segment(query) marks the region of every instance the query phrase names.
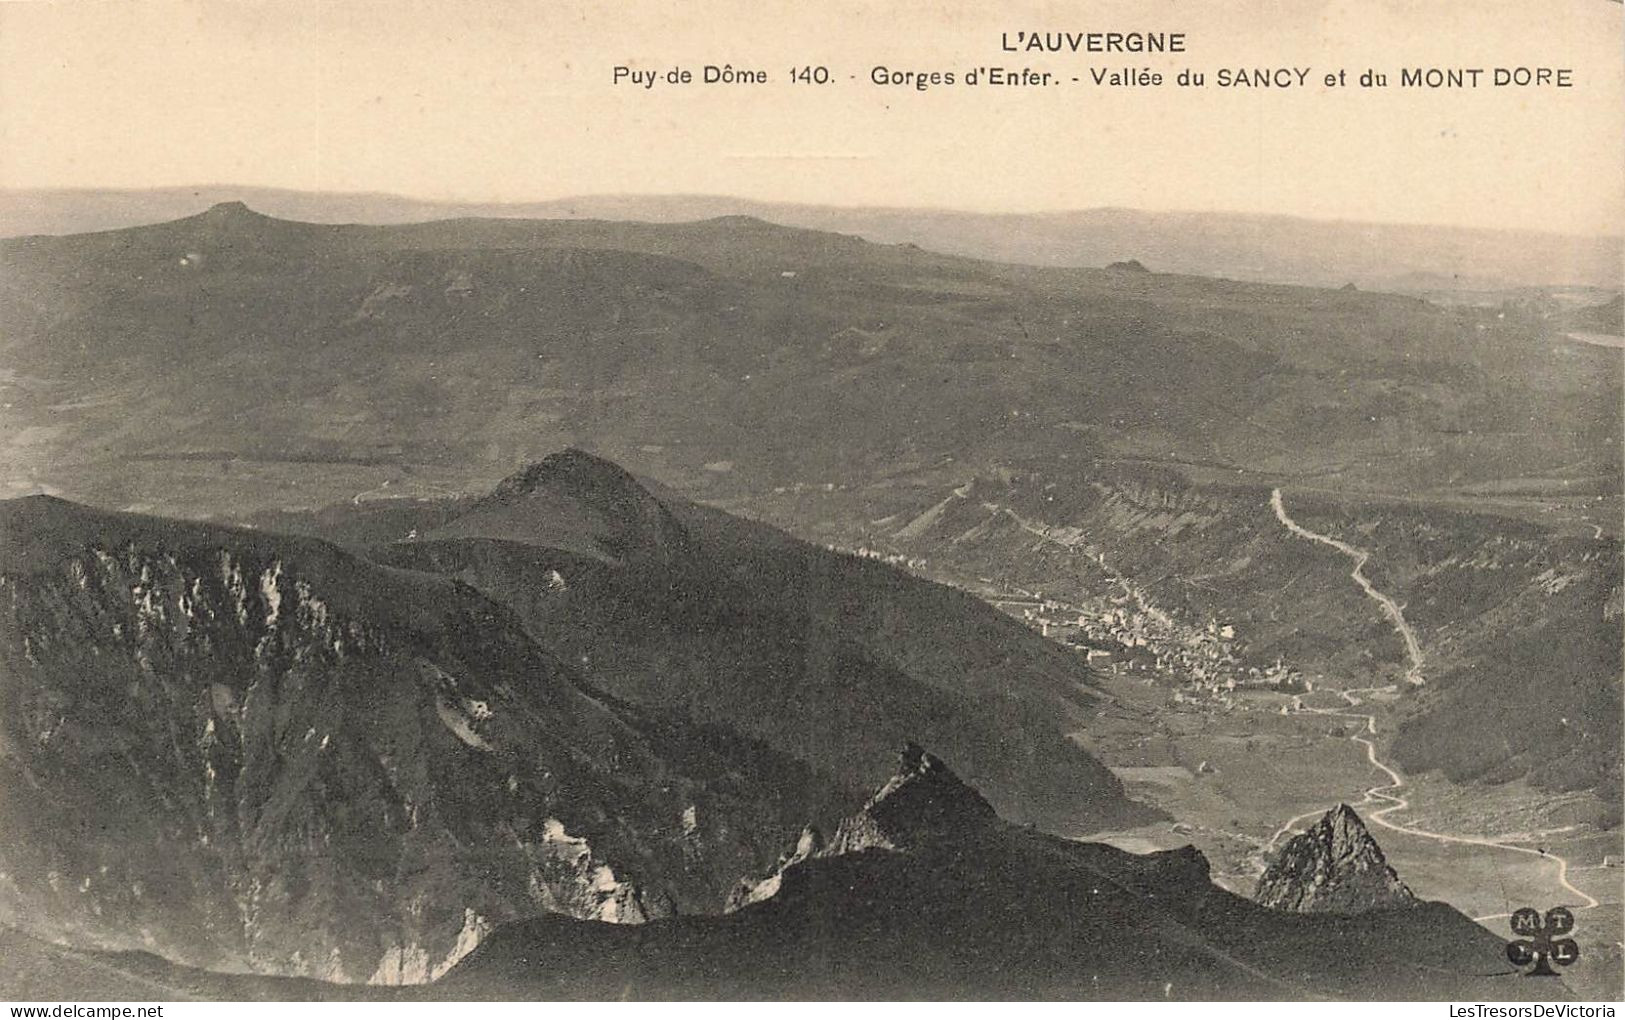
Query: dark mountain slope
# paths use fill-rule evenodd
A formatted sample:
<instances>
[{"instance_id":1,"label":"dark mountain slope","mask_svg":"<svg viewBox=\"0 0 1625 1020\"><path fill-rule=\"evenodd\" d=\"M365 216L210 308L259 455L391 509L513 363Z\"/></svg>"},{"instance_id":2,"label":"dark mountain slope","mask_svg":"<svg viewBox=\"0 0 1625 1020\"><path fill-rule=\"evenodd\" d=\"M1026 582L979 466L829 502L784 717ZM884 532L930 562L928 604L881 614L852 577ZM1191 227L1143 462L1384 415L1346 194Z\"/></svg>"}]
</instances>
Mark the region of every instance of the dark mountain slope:
<instances>
[{"instance_id":1,"label":"dark mountain slope","mask_svg":"<svg viewBox=\"0 0 1625 1020\"><path fill-rule=\"evenodd\" d=\"M536 646L509 611L454 580L378 566L317 540L100 512L43 497L0 503L0 826L0 921L82 944L149 949L190 964L347 980L423 980L443 970L499 921L549 911L630 923L677 911L719 910L739 873L765 865L809 817L833 811L843 795L816 772L716 726L694 726L667 713L655 719L584 685L575 671Z\"/></svg>"},{"instance_id":2,"label":"dark mountain slope","mask_svg":"<svg viewBox=\"0 0 1625 1020\"><path fill-rule=\"evenodd\" d=\"M1002 812L1059 832L1078 833L1149 817L1126 799L1117 778L1063 736L1083 723L1096 699L1080 660L967 595L908 576L886 565L813 547L770 528L650 491L611 463L571 450L527 469L453 519L411 541L370 548L369 557L397 566L454 575L511 607L537 641L585 669L594 683L652 711L719 720L857 786L870 786L884 778L889 749L907 738L930 742L955 754Z\"/></svg>"},{"instance_id":3,"label":"dark mountain slope","mask_svg":"<svg viewBox=\"0 0 1625 1020\"><path fill-rule=\"evenodd\" d=\"M1562 317L1562 324L1570 329L1615 335L1625 334L1625 296L1617 296L1606 303L1584 307L1568 313Z\"/></svg>"},{"instance_id":4,"label":"dark mountain slope","mask_svg":"<svg viewBox=\"0 0 1625 1020\"><path fill-rule=\"evenodd\" d=\"M858 813L843 821L831 849L788 866L769 896L726 917L670 918L635 927L549 916L503 926L434 984L394 990L202 973L139 954L90 954L46 946L0 929L0 946L8 949L0 980L42 998L129 996L139 988L163 990L165 998L578 999L635 998L878 999L963 997L981 999L1370 999L1494 1000L1566 997L1561 983L1524 981L1504 963L1503 941L1441 903L1348 916L1293 914L1269 910L1212 886L1203 856L1189 848L1137 857L1099 844L1069 842L1007 825L940 761L911 747L900 769ZM27 972L10 968L13 958L29 961Z\"/></svg>"},{"instance_id":5,"label":"dark mountain slope","mask_svg":"<svg viewBox=\"0 0 1625 1020\"><path fill-rule=\"evenodd\" d=\"M1502 941L1443 904L1345 917L1294 915L1266 910L1210 884L1205 860L1191 848L1138 857L1105 846L1065 841L1004 824L940 762L915 750L864 810L843 824L833 850L789 866L772 896L723 918L670 920L632 931L547 919L511 926L496 934L429 991L436 996L855 998L939 997L1148 999L1169 998L1435 998L1561 994L1555 985L1532 989L1505 966Z\"/></svg>"},{"instance_id":6,"label":"dark mountain slope","mask_svg":"<svg viewBox=\"0 0 1625 1020\"><path fill-rule=\"evenodd\" d=\"M655 562L667 567L680 566L690 557L688 535L668 510L621 467L573 448L534 464L500 482L493 492L429 533L431 539L474 537L518 541L610 560L622 566L630 562Z\"/></svg>"}]
</instances>

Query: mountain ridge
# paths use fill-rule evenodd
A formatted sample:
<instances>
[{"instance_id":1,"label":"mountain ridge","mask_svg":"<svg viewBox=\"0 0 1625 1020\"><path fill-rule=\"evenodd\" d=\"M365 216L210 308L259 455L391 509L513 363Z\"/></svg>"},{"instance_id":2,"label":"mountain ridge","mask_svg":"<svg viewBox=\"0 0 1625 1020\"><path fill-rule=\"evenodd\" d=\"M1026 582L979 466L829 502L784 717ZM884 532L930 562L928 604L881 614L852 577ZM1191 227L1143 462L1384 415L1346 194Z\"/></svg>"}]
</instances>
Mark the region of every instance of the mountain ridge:
<instances>
[{"instance_id":1,"label":"mountain ridge","mask_svg":"<svg viewBox=\"0 0 1625 1020\"><path fill-rule=\"evenodd\" d=\"M1362 998L1492 993L1515 998L1540 993L1504 970L1503 942L1442 903L1352 917L1289 914L1266 909L1213 886L1203 856L1191 847L1137 856L1098 844L1065 841L1006 824L940 760L908 744L896 774L873 795L849 831L880 829L887 838L794 857L775 874L771 889L722 918L674 919L634 933L542 920L506 927L429 990L448 996L502 997L521 987L534 995L595 997L615 990L628 997L1117 999ZM922 802L976 818L975 824L940 827Z\"/></svg>"},{"instance_id":2,"label":"mountain ridge","mask_svg":"<svg viewBox=\"0 0 1625 1020\"><path fill-rule=\"evenodd\" d=\"M202 204L244 197L285 217L323 222L393 223L474 216L680 221L739 215L864 235L882 243L912 242L952 253L1053 265L1103 265L1110 261L1153 254L1175 271L1264 279L1338 286L1352 279L1363 287L1401 281L1410 272L1436 276L1433 286L1505 286L1519 283L1618 286L1618 238L1451 226L1357 222L1235 212L1146 211L1116 207L1044 212L982 213L930 208L820 206L711 196L584 196L520 203L435 202L377 193L341 194L211 185L135 192L97 189L0 191L0 234L71 233L173 219ZM1362 244L1378 247L1399 237L1432 235L1447 239L1451 254L1387 271L1382 277L1333 265L1312 271L1312 278L1278 258L1263 277L1244 255L1244 238L1259 244L1273 231L1290 233L1301 255L1306 237L1347 239L1351 252ZM1520 280L1506 272L1498 283L1481 270L1469 271L1468 249L1549 252L1577 245L1591 248L1600 268L1573 279L1546 276ZM1168 256L1167 241L1183 233L1189 246L1193 225L1214 224L1206 264ZM1088 231L1139 231L1135 239L1089 250ZM1539 266L1539 256L1523 259L1525 266ZM82 211L87 205L101 210L87 217ZM1028 239L1019 245L1009 239L1020 233Z\"/></svg>"},{"instance_id":3,"label":"mountain ridge","mask_svg":"<svg viewBox=\"0 0 1625 1020\"><path fill-rule=\"evenodd\" d=\"M140 954L77 953L32 942L0 927L0 946L13 950L27 971L13 976L0 963L0 984L26 983L39 999L69 981L81 996L90 985L171 989L168 997L385 1000L682 999L1231 999L1553 999L1570 995L1558 981L1534 986L1504 968L1504 942L1441 903L1351 917L1272 911L1213 886L1203 856L1190 847L1138 856L1103 845L1065 841L1006 824L938 758L907 744L898 769L855 817L870 819L933 792L978 822L948 831L929 823L898 842L853 844L841 852L805 855L779 869L773 889L724 917L676 917L633 928L548 915L499 927L435 982L400 988L338 986L294 979L248 978L189 970Z\"/></svg>"},{"instance_id":4,"label":"mountain ridge","mask_svg":"<svg viewBox=\"0 0 1625 1020\"><path fill-rule=\"evenodd\" d=\"M901 739L929 739L969 762L998 805L1017 819L1072 833L1155 816L1124 798L1119 780L1066 737L1062 719L1081 720L1095 698L1084 663L968 596L879 564L806 544L776 529L705 508L669 492L657 496L624 470L591 454L572 449L515 472L495 488L501 497L481 500L410 540L366 545L364 555L379 563L456 577L512 608L531 634L572 661L586 662L609 692L648 709L718 720L862 788L878 781L890 751ZM589 505L618 507L621 517L657 526L640 530L604 521ZM604 556L600 535L622 534L614 556Z\"/></svg>"},{"instance_id":5,"label":"mountain ridge","mask_svg":"<svg viewBox=\"0 0 1625 1020\"><path fill-rule=\"evenodd\" d=\"M152 950L189 965L346 981L413 982L443 973L500 921L546 909L616 923L639 923L680 910L720 910L740 870L766 861L806 821L842 802L842 790L815 771L719 727L646 714L591 687L576 670L533 642L509 610L456 579L386 567L316 539L105 512L38 497L0 503L0 768L8 794L0 808L8 839L0 849L0 921L98 947Z\"/></svg>"}]
</instances>

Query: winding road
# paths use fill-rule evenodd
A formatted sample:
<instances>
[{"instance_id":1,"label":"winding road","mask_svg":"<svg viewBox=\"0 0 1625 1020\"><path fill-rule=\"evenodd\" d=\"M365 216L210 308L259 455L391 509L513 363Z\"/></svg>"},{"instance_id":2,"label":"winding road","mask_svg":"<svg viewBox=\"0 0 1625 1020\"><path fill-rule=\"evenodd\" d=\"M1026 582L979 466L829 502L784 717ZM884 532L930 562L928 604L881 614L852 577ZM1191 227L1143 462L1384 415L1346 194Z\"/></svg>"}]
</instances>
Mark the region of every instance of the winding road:
<instances>
[{"instance_id":1,"label":"winding road","mask_svg":"<svg viewBox=\"0 0 1625 1020\"><path fill-rule=\"evenodd\" d=\"M1397 792L1406 784L1403 775L1392 766L1378 758L1374 741L1370 738L1376 735L1375 717L1370 714L1304 707L1299 696L1294 699L1294 709L1301 712L1364 721L1365 737L1357 733L1349 738L1365 747L1370 764L1385 774L1390 782L1368 788L1360 805L1382 805L1364 815L1367 821L1396 832L1446 843L1478 846L1522 854L1553 862L1556 866L1555 880L1558 886L1577 899L1559 904L1578 910L1596 908L1600 902L1568 881L1569 861L1557 854L1484 837L1440 833L1390 822L1386 816L1411 807L1409 800ZM1303 821L1324 814L1323 808L1293 817L1272 835L1268 845L1272 846ZM1391 687L1346 690L1339 693L1351 707L1361 706L1359 695L1395 689ZM1473 918L1477 921L1495 920L1509 914L1496 914Z\"/></svg>"},{"instance_id":2,"label":"winding road","mask_svg":"<svg viewBox=\"0 0 1625 1020\"><path fill-rule=\"evenodd\" d=\"M1292 534L1332 547L1355 561L1350 576L1379 607L1403 639L1410 665L1404 678L1411 683L1418 685L1425 683L1423 672L1424 658L1417 635L1404 618L1402 606L1390 596L1376 589L1364 575L1363 569L1371 554L1338 539L1306 529L1291 519L1284 506L1282 491L1277 487L1271 494L1271 507L1279 520Z\"/></svg>"},{"instance_id":3,"label":"winding road","mask_svg":"<svg viewBox=\"0 0 1625 1020\"><path fill-rule=\"evenodd\" d=\"M1406 783L1403 774L1379 758L1374 740L1377 733L1375 715L1332 708L1305 708L1300 694L1293 699L1294 711L1362 721L1364 736L1357 732L1349 738L1364 747L1369 763L1388 777L1388 782L1368 788L1360 805L1380 805L1365 815L1366 820L1392 831L1445 843L1484 847L1541 858L1556 864L1555 883L1575 900L1561 904L1580 911L1597 907L1600 902L1568 881L1569 862L1557 854L1484 837L1435 832L1391 822L1387 816L1410 808L1410 801L1399 793ZM1402 608L1394 599L1376 590L1360 571L1371 555L1339 540L1302 528L1286 513L1280 488L1273 491L1270 504L1281 523L1296 535L1334 547L1355 561L1351 576L1374 601L1378 603L1405 640L1411 666L1405 678L1413 684L1422 684L1423 656L1415 634L1404 619ZM1393 691L1396 685L1345 690L1338 692L1351 709L1362 706L1361 695ZM1301 822L1322 815L1325 809L1317 809L1291 818L1271 836L1268 846L1272 846ZM1510 916L1504 913L1473 918L1481 922Z\"/></svg>"}]
</instances>

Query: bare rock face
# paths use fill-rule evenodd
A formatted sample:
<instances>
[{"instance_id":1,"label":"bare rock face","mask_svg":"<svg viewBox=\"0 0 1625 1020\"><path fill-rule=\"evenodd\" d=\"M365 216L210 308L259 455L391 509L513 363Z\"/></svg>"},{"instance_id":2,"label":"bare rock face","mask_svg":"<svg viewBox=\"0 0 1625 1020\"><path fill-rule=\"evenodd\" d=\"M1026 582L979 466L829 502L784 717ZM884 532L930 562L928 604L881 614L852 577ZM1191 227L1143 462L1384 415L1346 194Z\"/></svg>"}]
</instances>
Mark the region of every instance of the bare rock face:
<instances>
[{"instance_id":1,"label":"bare rock face","mask_svg":"<svg viewBox=\"0 0 1625 1020\"><path fill-rule=\"evenodd\" d=\"M1357 813L1344 803L1324 815L1313 827L1291 838L1270 863L1259 882L1254 899L1264 906L1292 912L1350 914L1417 906L1420 902L1387 862L1385 856Z\"/></svg>"},{"instance_id":2,"label":"bare rock face","mask_svg":"<svg viewBox=\"0 0 1625 1020\"><path fill-rule=\"evenodd\" d=\"M817 827L808 826L802 832L793 849L782 854L774 866L765 877L758 879L742 877L727 901L726 912L731 913L744 907L772 898L779 890L784 872L796 865L823 854L827 848Z\"/></svg>"},{"instance_id":3,"label":"bare rock face","mask_svg":"<svg viewBox=\"0 0 1625 1020\"><path fill-rule=\"evenodd\" d=\"M0 502L0 834L0 922L88 948L149 951L190 966L343 982L416 983L444 974L500 923L544 913L622 924L719 909L736 875L766 863L805 816L790 795L810 782L794 766L719 729L692 730L603 697L567 664L534 642L504 609L451 578L384 568L317 540L93 510L43 496Z\"/></svg>"}]
</instances>

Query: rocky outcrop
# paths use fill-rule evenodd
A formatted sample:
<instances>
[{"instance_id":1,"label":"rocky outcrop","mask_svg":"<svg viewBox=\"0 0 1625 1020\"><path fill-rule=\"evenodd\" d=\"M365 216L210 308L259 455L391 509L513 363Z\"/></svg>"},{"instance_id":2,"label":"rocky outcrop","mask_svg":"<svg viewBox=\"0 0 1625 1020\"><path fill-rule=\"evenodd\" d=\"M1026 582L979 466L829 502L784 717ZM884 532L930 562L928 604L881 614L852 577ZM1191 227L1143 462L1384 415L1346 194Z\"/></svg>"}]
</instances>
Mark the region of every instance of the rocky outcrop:
<instances>
[{"instance_id":1,"label":"rocky outcrop","mask_svg":"<svg viewBox=\"0 0 1625 1020\"><path fill-rule=\"evenodd\" d=\"M1254 897L1262 906L1303 913L1357 914L1377 910L1414 907L1420 902L1400 879L1355 811L1344 803L1327 812L1314 826L1290 839L1269 864L1259 881Z\"/></svg>"},{"instance_id":2,"label":"rocky outcrop","mask_svg":"<svg viewBox=\"0 0 1625 1020\"><path fill-rule=\"evenodd\" d=\"M906 852L951 850L990 834L1000 822L994 810L977 791L966 784L941 760L910 741L901 749L897 771L856 813L840 822L833 837L825 844L816 828L805 828L793 850L782 855L773 870L760 880L743 879L729 899L729 911L774 897L786 873L807 861L871 850Z\"/></svg>"},{"instance_id":3,"label":"rocky outcrop","mask_svg":"<svg viewBox=\"0 0 1625 1020\"><path fill-rule=\"evenodd\" d=\"M860 812L841 822L825 853L835 855L871 848L906 850L964 839L966 834L993 824L998 819L992 807L939 759L910 741L900 752L898 772L873 795Z\"/></svg>"},{"instance_id":4,"label":"rocky outcrop","mask_svg":"<svg viewBox=\"0 0 1625 1020\"><path fill-rule=\"evenodd\" d=\"M1139 856L1103 844L1064 839L998 820L980 795L938 759L910 743L895 772L863 807L841 822L827 846L807 830L766 879L740 886L728 918L675 917L639 930L545 919L499 929L429 992L449 999L481 996L562 999L610 994L633 998L817 998L1299 999L1450 996L1492 988L1503 997L1529 993L1504 966L1504 942L1443 903L1377 913L1356 923L1328 913L1288 917L1215 886L1205 857L1191 846Z\"/></svg>"},{"instance_id":5,"label":"rocky outcrop","mask_svg":"<svg viewBox=\"0 0 1625 1020\"><path fill-rule=\"evenodd\" d=\"M808 826L802 832L793 848L780 856L773 868L762 878L742 877L727 901L726 910L731 913L743 907L772 898L779 890L784 873L792 867L822 854L826 848L826 843L816 827Z\"/></svg>"}]
</instances>

